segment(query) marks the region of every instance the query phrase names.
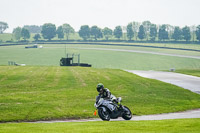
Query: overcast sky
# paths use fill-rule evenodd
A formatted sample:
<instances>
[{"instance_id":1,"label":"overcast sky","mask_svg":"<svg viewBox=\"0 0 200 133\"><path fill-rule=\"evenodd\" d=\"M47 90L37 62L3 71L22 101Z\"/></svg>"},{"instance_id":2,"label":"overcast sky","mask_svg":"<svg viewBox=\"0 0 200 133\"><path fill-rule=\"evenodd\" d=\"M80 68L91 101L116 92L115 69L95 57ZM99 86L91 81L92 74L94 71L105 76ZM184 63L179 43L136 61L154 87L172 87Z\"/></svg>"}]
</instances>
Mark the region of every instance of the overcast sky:
<instances>
[{"instance_id":1,"label":"overcast sky","mask_svg":"<svg viewBox=\"0 0 200 133\"><path fill-rule=\"evenodd\" d=\"M108 27L112 29L119 25L126 26L129 22L136 21L140 22L148 20L156 24L170 24L176 26L182 26L200 25L200 0L0 0L0 21L8 22L9 28L6 32L12 32L12 30L18 26L22 27L25 25L42 25L45 23L52 23L57 25L55 26L59 26L65 23L70 24L77 31L79 30L81 25L87 25L91 26L96 25L101 28Z\"/></svg>"}]
</instances>

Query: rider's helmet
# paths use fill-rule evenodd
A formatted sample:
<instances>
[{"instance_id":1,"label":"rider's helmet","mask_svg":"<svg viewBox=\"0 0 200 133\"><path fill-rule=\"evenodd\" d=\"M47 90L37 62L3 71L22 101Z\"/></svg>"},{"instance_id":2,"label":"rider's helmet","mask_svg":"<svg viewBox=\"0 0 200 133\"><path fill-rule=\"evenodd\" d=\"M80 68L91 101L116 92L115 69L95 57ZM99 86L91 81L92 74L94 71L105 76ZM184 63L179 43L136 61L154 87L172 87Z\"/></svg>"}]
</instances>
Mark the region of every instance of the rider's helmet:
<instances>
[{"instance_id":1,"label":"rider's helmet","mask_svg":"<svg viewBox=\"0 0 200 133\"><path fill-rule=\"evenodd\" d=\"M100 92L103 88L104 90L104 85L101 83L100 82L97 86L97 91Z\"/></svg>"}]
</instances>

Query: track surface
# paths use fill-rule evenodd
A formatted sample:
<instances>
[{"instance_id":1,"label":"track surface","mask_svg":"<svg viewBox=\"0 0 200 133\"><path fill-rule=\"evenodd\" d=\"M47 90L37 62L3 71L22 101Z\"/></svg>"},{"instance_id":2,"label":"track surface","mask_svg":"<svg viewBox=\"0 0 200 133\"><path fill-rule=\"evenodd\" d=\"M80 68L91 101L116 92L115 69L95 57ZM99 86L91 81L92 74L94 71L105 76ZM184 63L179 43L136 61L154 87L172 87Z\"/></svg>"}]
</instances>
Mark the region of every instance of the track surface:
<instances>
[{"instance_id":1,"label":"track surface","mask_svg":"<svg viewBox=\"0 0 200 133\"><path fill-rule=\"evenodd\" d=\"M200 77L197 77L183 74L171 72L154 71L145 71L131 70L127 70L127 71L138 75L143 77L148 78L159 80L165 82L176 85L185 89L187 89L195 93L196 93L200 94Z\"/></svg>"},{"instance_id":2,"label":"track surface","mask_svg":"<svg viewBox=\"0 0 200 133\"><path fill-rule=\"evenodd\" d=\"M169 113L161 114L151 115L135 116L132 117L131 121L135 121L148 120L158 120L173 119L177 119L194 118L200 118L200 109L195 109L197 110L191 110L183 112ZM100 119L83 119L77 120L67 119L65 120L59 120L45 121L29 122L27 123L50 123L67 122L81 122L98 121L103 121ZM124 121L124 119L120 118L116 119L112 119L109 121Z\"/></svg>"},{"instance_id":3,"label":"track surface","mask_svg":"<svg viewBox=\"0 0 200 133\"><path fill-rule=\"evenodd\" d=\"M68 47L71 48L81 49L92 50L97 50L112 51L127 52L140 53L151 54L158 55L173 56L178 57L191 58L196 59L200 59L200 56L194 56L184 55L174 54L164 53L156 52L146 51L134 50L120 49L105 48L84 48L72 47Z\"/></svg>"}]
</instances>

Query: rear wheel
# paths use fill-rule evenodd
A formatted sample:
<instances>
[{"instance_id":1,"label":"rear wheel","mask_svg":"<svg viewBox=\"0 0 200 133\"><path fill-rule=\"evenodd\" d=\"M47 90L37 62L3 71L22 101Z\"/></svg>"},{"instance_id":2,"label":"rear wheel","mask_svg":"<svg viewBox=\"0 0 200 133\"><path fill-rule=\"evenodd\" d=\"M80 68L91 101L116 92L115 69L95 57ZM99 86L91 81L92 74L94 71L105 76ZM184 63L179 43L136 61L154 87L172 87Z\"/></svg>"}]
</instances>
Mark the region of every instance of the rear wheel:
<instances>
[{"instance_id":1,"label":"rear wheel","mask_svg":"<svg viewBox=\"0 0 200 133\"><path fill-rule=\"evenodd\" d=\"M105 107L100 107L98 110L98 114L101 119L107 121L111 120L110 119L110 117L109 113Z\"/></svg>"},{"instance_id":2,"label":"rear wheel","mask_svg":"<svg viewBox=\"0 0 200 133\"><path fill-rule=\"evenodd\" d=\"M129 108L125 106L123 107L124 113L122 114L122 118L126 120L130 120L132 118L132 114Z\"/></svg>"}]
</instances>

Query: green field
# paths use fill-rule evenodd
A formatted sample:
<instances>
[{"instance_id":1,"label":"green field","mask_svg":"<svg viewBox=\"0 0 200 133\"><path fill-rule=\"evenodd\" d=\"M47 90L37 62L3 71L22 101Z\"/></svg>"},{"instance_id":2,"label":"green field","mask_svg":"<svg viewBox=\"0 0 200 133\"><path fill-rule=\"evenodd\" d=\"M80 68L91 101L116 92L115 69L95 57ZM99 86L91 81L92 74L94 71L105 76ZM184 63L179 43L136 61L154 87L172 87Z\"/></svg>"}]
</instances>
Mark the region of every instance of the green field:
<instances>
[{"instance_id":1,"label":"green field","mask_svg":"<svg viewBox=\"0 0 200 133\"><path fill-rule=\"evenodd\" d=\"M23 121L46 120L52 119L75 118L89 118L93 117L94 108L95 96L98 94L95 88L98 83L102 82L114 95L123 97L123 104L131 108L133 114L139 115L148 114L155 114L180 111L198 108L200 108L200 95L191 92L176 86L155 80L143 78L133 74L121 70L113 69L98 69L92 68L70 67L33 67L27 66L23 67L11 66L0 66L0 122L11 121Z\"/></svg>"},{"instance_id":2,"label":"green field","mask_svg":"<svg viewBox=\"0 0 200 133\"><path fill-rule=\"evenodd\" d=\"M106 48L121 49L138 50L149 51L158 52L154 49L150 48L146 48L124 47L104 46L82 45L66 45L67 53L81 54L81 63L87 63L92 64L92 67L97 68L112 68L119 69L142 70L169 70L170 68L183 69L195 69L200 68L200 63L199 59L186 58L170 56L150 54L144 53L137 53L117 51L101 50L79 49L82 48ZM8 65L8 61L14 61L21 64L25 64L30 66L34 65L45 66L59 66L59 62L60 58L65 56L65 45L54 44L50 45L44 44L44 48L40 49L24 49L25 45L15 46L4 46L0 47L0 65ZM159 52L166 53L171 53L176 54L176 53L184 55L190 55L199 56L200 54L197 52L185 51L171 50L167 50L161 49L157 51Z\"/></svg>"},{"instance_id":3,"label":"green field","mask_svg":"<svg viewBox=\"0 0 200 133\"><path fill-rule=\"evenodd\" d=\"M42 49L24 49L25 45L13 46L0 46L0 122L48 120L74 118L72 119L87 118L96 118L99 116L93 116L95 97L97 94L95 87L101 81L115 96L121 96L123 100L122 103L130 108L134 115L156 114L181 111L192 109L200 108L200 95L191 92L176 86L155 80L143 78L119 69L142 70L168 70L171 68L176 68L176 72L199 76L200 60L196 59L141 53L137 53L113 51L94 49L82 49L85 48L98 48L119 49L154 52L194 56L200 56L200 52L151 48L116 46L88 45L78 45L44 44ZM168 132L193 132L195 133L200 131L199 119L183 119L179 120L145 121L129 121L107 122L99 122L55 123L8 123L0 124L0 133L11 133L51 132L55 133L66 132ZM81 54L81 62L92 64L92 68L70 67L59 67L59 62L60 58L65 56L65 45L67 53ZM161 44L168 47L195 48L200 49L199 45L191 45ZM9 61L14 61L21 64L28 65L24 67L11 66L7 66ZM140 44L147 45L162 46L158 44Z\"/></svg>"},{"instance_id":4,"label":"green field","mask_svg":"<svg viewBox=\"0 0 200 133\"><path fill-rule=\"evenodd\" d=\"M123 121L101 122L81 122L59 123L16 123L4 124L0 124L0 133L48 133L72 133L70 132L77 133L101 133L103 132L110 133L153 133L157 132L161 133L199 133L200 129L200 119L182 119L178 120L173 120L151 121Z\"/></svg>"},{"instance_id":5,"label":"green field","mask_svg":"<svg viewBox=\"0 0 200 133\"><path fill-rule=\"evenodd\" d=\"M12 37L12 34L8 33L3 33L5 34L0 34L0 42L2 42L11 41Z\"/></svg>"}]
</instances>

